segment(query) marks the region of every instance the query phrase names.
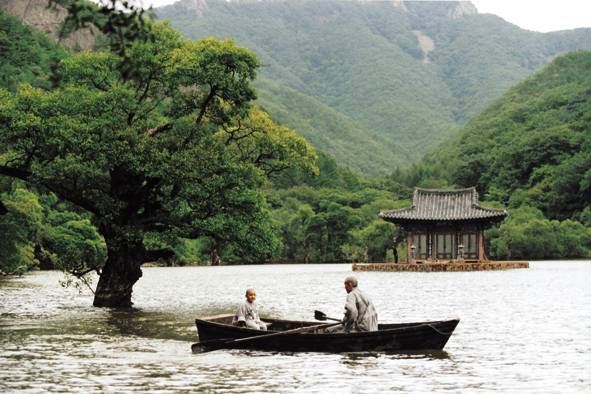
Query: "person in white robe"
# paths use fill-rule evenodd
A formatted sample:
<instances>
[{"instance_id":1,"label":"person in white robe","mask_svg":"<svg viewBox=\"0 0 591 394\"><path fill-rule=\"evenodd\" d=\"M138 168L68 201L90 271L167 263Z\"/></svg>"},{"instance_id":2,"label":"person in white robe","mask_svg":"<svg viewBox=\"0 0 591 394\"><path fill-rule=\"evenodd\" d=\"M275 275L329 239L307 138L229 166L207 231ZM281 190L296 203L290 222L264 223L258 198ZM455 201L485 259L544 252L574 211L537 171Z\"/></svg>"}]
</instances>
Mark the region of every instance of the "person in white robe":
<instances>
[{"instance_id":1,"label":"person in white robe","mask_svg":"<svg viewBox=\"0 0 591 394\"><path fill-rule=\"evenodd\" d=\"M233 324L239 326L245 327L253 329L263 330L267 330L267 325L263 322L260 319L256 302L256 291L251 288L246 290L246 302L240 306L236 312L233 320Z\"/></svg>"},{"instance_id":2,"label":"person in white robe","mask_svg":"<svg viewBox=\"0 0 591 394\"><path fill-rule=\"evenodd\" d=\"M348 333L351 332L378 331L378 314L373 304L367 295L358 288L358 282L356 278L352 276L345 279L344 284L347 295L342 326L326 330L333 333L344 332Z\"/></svg>"}]
</instances>

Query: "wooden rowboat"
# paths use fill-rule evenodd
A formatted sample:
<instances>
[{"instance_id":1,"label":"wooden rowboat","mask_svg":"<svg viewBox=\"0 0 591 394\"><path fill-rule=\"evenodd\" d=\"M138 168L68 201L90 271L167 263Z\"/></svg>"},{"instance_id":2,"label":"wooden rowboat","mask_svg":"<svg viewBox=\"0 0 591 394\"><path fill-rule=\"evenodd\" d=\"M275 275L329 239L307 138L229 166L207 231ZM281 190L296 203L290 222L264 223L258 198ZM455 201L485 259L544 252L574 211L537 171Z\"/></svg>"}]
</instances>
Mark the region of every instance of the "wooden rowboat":
<instances>
[{"instance_id":1,"label":"wooden rowboat","mask_svg":"<svg viewBox=\"0 0 591 394\"><path fill-rule=\"evenodd\" d=\"M410 323L386 324L379 324L378 331L368 332L342 333L325 333L323 328L311 328L319 325L319 322L300 321L273 319L262 319L268 326L268 331L263 331L239 327L232 325L233 315L219 315L195 319L200 342L193 345L192 350L196 353L203 351L219 349L250 349L289 352L388 352L442 350L459 322L459 319Z\"/></svg>"}]
</instances>

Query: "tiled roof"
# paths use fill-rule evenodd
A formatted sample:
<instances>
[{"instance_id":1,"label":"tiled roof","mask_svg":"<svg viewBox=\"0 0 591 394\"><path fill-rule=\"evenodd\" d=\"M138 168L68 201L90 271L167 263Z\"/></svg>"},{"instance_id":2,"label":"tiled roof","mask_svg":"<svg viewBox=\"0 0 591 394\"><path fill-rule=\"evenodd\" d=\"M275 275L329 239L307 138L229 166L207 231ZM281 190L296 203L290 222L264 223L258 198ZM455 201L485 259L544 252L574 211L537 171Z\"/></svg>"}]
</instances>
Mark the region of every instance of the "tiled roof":
<instances>
[{"instance_id":1,"label":"tiled roof","mask_svg":"<svg viewBox=\"0 0 591 394\"><path fill-rule=\"evenodd\" d=\"M453 220L503 219L507 214L506 210L502 209L484 208L479 205L479 197L475 187L465 189L451 190L428 189L416 188L413 195L413 205L410 207L380 212L379 216L389 222L420 220L429 221Z\"/></svg>"}]
</instances>

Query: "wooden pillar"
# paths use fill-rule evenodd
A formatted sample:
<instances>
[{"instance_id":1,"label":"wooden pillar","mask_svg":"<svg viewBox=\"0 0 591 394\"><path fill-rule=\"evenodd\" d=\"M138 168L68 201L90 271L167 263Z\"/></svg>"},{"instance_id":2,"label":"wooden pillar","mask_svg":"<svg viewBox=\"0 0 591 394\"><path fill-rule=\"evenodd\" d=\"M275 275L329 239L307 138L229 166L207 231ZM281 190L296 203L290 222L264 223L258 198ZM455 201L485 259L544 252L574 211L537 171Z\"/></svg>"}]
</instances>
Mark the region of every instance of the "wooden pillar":
<instances>
[{"instance_id":1,"label":"wooden pillar","mask_svg":"<svg viewBox=\"0 0 591 394\"><path fill-rule=\"evenodd\" d=\"M484 243L484 232L482 228L478 228L478 257L479 261L483 261L485 260Z\"/></svg>"},{"instance_id":2,"label":"wooden pillar","mask_svg":"<svg viewBox=\"0 0 591 394\"><path fill-rule=\"evenodd\" d=\"M461 228L457 229L456 230L455 236L456 238L456 243L454 248L452 251L452 260L458 261L459 262L463 262L464 260L464 251L466 247L467 246L463 244L463 231Z\"/></svg>"},{"instance_id":3,"label":"wooden pillar","mask_svg":"<svg viewBox=\"0 0 591 394\"><path fill-rule=\"evenodd\" d=\"M412 233L411 231L407 231L406 236L406 261L407 263L411 263L412 261L411 255L412 237Z\"/></svg>"},{"instance_id":4,"label":"wooden pillar","mask_svg":"<svg viewBox=\"0 0 591 394\"><path fill-rule=\"evenodd\" d=\"M452 253L451 260L457 260L459 257L459 245L462 243L460 230L456 228L454 228L453 236L454 238L454 243L452 249Z\"/></svg>"}]
</instances>

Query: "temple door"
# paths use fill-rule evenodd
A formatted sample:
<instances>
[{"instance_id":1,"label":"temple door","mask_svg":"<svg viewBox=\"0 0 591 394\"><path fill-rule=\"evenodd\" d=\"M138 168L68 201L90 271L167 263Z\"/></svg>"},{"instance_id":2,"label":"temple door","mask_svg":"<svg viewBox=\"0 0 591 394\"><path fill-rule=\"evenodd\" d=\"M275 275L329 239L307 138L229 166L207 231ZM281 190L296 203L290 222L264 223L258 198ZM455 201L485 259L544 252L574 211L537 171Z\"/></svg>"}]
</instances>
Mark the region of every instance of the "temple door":
<instances>
[{"instance_id":1,"label":"temple door","mask_svg":"<svg viewBox=\"0 0 591 394\"><path fill-rule=\"evenodd\" d=\"M455 234L451 232L443 232L435 234L435 256L437 259L450 260L454 258L455 242L454 243Z\"/></svg>"}]
</instances>

